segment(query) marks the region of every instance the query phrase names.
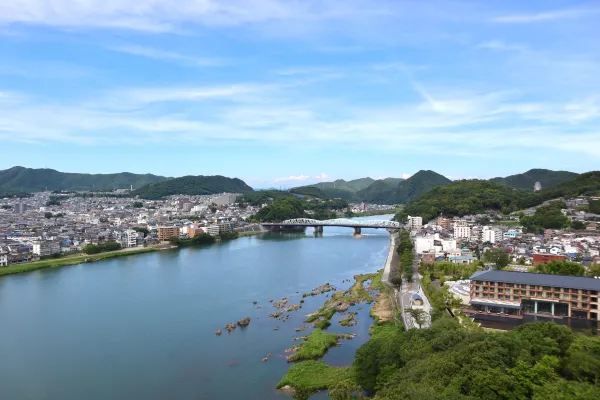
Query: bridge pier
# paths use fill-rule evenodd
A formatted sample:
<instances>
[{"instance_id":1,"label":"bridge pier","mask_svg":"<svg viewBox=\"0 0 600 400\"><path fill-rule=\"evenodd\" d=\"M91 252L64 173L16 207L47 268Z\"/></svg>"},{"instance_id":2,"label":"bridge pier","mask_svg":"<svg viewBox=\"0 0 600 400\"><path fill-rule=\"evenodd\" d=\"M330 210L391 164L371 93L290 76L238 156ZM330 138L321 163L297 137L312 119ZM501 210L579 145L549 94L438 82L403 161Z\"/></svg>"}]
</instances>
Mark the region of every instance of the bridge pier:
<instances>
[{"instance_id":1,"label":"bridge pier","mask_svg":"<svg viewBox=\"0 0 600 400\"><path fill-rule=\"evenodd\" d=\"M361 235L361 227L354 227L354 235Z\"/></svg>"},{"instance_id":2,"label":"bridge pier","mask_svg":"<svg viewBox=\"0 0 600 400\"><path fill-rule=\"evenodd\" d=\"M315 235L319 235L321 234L322 236L323 230L323 226L319 225L318 226L314 226L314 233Z\"/></svg>"}]
</instances>

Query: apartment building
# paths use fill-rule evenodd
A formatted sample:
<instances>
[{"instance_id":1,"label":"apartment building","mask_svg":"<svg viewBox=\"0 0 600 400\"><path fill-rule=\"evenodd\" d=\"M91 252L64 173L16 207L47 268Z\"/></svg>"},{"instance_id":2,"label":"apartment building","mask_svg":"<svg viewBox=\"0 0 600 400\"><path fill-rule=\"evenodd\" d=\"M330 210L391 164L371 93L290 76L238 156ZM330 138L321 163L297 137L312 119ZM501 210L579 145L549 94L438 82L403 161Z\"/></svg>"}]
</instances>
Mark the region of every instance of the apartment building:
<instances>
[{"instance_id":1,"label":"apartment building","mask_svg":"<svg viewBox=\"0 0 600 400\"><path fill-rule=\"evenodd\" d=\"M421 229L422 225L422 217L416 216L408 216L407 219L407 228L411 230L416 230Z\"/></svg>"},{"instance_id":2,"label":"apartment building","mask_svg":"<svg viewBox=\"0 0 600 400\"><path fill-rule=\"evenodd\" d=\"M581 277L494 270L475 273L470 279L470 308L473 313L497 314L522 318L525 315L535 315L556 318L570 317L600 321L599 306L600 279Z\"/></svg>"},{"instance_id":3,"label":"apartment building","mask_svg":"<svg viewBox=\"0 0 600 400\"><path fill-rule=\"evenodd\" d=\"M171 238L175 238L179 237L180 231L178 227L172 226L169 227L165 226L161 226L163 227L158 227L158 239L161 241L167 241L171 239Z\"/></svg>"},{"instance_id":4,"label":"apartment building","mask_svg":"<svg viewBox=\"0 0 600 400\"><path fill-rule=\"evenodd\" d=\"M32 244L32 253L39 257L47 257L55 254L59 254L61 251L60 242L57 240L41 240L39 241L34 241Z\"/></svg>"}]
</instances>

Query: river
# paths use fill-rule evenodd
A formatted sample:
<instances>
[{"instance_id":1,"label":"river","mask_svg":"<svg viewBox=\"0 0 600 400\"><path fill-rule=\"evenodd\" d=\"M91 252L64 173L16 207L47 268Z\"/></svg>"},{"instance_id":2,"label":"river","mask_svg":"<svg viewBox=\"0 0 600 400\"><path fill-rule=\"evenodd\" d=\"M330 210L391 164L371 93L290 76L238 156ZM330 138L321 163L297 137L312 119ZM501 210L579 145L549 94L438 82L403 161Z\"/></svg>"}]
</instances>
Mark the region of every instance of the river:
<instances>
[{"instance_id":1,"label":"river","mask_svg":"<svg viewBox=\"0 0 600 400\"><path fill-rule=\"evenodd\" d=\"M340 289L348 288L353 275L383 268L390 239L386 230L364 229L361 238L353 237L351 228L326 228L322 237L315 237L310 229L304 234L270 234L244 238L202 248L189 248L130 256L83 265L34 272L0 278L0 399L96 400L169 399L289 399L274 388L288 367L283 351L295 343L293 338L308 332L297 333L294 329L303 326L304 315L315 310L325 301L325 295L306 298L304 306L284 322L267 317L274 309L268 300L288 297L292 303L299 303L302 294L328 281ZM369 318L367 305L357 305L359 322L355 327L341 328L335 316L329 331L357 333L356 338L330 350L324 360L341 366L351 362L355 351L368 337ZM250 327L216 337L215 330L246 316L251 317ZM261 362L261 358L271 353L269 362Z\"/></svg>"}]
</instances>

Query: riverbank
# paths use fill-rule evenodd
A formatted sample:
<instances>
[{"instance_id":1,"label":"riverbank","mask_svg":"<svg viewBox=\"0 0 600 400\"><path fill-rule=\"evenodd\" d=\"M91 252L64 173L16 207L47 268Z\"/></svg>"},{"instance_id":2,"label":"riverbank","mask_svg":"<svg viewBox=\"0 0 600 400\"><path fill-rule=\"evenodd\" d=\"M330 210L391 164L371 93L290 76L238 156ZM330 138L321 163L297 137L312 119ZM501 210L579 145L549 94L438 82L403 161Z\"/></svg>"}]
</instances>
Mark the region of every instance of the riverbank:
<instances>
[{"instance_id":1,"label":"riverbank","mask_svg":"<svg viewBox=\"0 0 600 400\"><path fill-rule=\"evenodd\" d=\"M0 276L23 273L50 268L56 268L76 265L114 258L153 252L158 251L177 248L176 246L168 245L158 245L138 248L129 248L95 254L79 254L62 257L12 265L0 268Z\"/></svg>"},{"instance_id":2,"label":"riverbank","mask_svg":"<svg viewBox=\"0 0 600 400\"><path fill-rule=\"evenodd\" d=\"M305 340L301 347L304 351L298 357L294 353L288 360L296 363L290 367L278 383L277 388L291 395L298 400L308 399L311 395L321 390L326 390L330 392L343 393L349 396L362 392L356 381L354 365L340 366L331 365L321 360L329 348L336 345L337 334L326 332L334 314L339 313L343 314L338 323L342 326L349 326L343 323L348 316L355 317L350 306L365 304L369 306L369 314L372 319L371 330L376 333L382 327L399 323L395 288L389 282L389 276L392 263L396 257L396 239L393 233L390 237L390 246L384 268L374 273L361 274L354 276L354 282L350 288L344 291L338 291L332 294L317 311L307 315L306 322L313 323L316 328Z\"/></svg>"}]
</instances>

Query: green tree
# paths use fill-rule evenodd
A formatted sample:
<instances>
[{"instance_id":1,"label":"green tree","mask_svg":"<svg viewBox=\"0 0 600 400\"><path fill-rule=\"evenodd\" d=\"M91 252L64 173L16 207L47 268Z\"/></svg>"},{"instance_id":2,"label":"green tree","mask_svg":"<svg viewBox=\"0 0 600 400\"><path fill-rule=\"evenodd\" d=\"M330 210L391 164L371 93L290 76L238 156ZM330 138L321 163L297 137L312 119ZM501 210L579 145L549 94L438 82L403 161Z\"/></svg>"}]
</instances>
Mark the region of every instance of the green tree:
<instances>
[{"instance_id":1,"label":"green tree","mask_svg":"<svg viewBox=\"0 0 600 400\"><path fill-rule=\"evenodd\" d=\"M494 248L487 250L484 254L483 258L485 262L494 263L496 267L500 269L506 267L509 263L509 254L505 249L501 248Z\"/></svg>"},{"instance_id":2,"label":"green tree","mask_svg":"<svg viewBox=\"0 0 600 400\"><path fill-rule=\"evenodd\" d=\"M584 275L585 271L583 265L578 263L566 261L551 261L551 262L540 264L535 267L535 271L539 273L551 274L560 275L571 275L580 276Z\"/></svg>"}]
</instances>

